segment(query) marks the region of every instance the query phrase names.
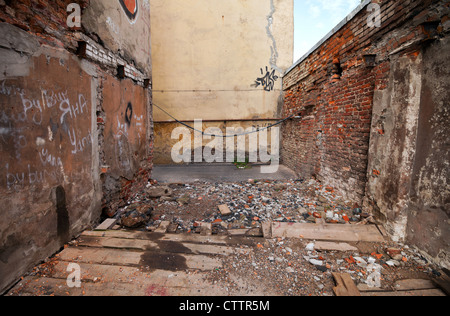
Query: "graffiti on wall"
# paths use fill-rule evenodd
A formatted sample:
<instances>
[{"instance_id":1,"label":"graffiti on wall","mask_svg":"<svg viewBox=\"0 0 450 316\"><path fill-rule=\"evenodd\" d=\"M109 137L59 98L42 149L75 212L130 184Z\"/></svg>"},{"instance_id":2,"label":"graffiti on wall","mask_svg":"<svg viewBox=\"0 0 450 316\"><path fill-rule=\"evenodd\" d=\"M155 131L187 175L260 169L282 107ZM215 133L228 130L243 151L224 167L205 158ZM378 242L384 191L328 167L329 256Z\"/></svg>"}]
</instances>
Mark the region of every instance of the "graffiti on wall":
<instances>
[{"instance_id":1,"label":"graffiti on wall","mask_svg":"<svg viewBox=\"0 0 450 316\"><path fill-rule=\"evenodd\" d=\"M126 109L125 116L125 120L128 126L130 127L133 116L133 107L131 102L129 102Z\"/></svg>"},{"instance_id":2,"label":"graffiti on wall","mask_svg":"<svg viewBox=\"0 0 450 316\"><path fill-rule=\"evenodd\" d=\"M269 92L273 90L275 85L275 82L280 78L275 74L276 70L274 69L273 68L270 72L268 67L266 66L265 70L266 69L265 73L262 68L260 69L262 77L257 78L255 82L252 86L252 87L257 88L260 86L262 86L264 90Z\"/></svg>"},{"instance_id":3,"label":"graffiti on wall","mask_svg":"<svg viewBox=\"0 0 450 316\"><path fill-rule=\"evenodd\" d=\"M138 17L139 11L139 5L138 0L119 0L119 1L124 12L127 16L131 24L135 23Z\"/></svg>"},{"instance_id":4,"label":"graffiti on wall","mask_svg":"<svg viewBox=\"0 0 450 316\"><path fill-rule=\"evenodd\" d=\"M5 184L8 190L20 190L28 185L45 184L67 180L64 165L70 157L90 150L93 142L93 138L89 127L90 117L90 107L87 97L82 93L73 92L69 93L67 89L54 90L50 87L41 86L38 94L31 89L13 84L4 79L0 84L0 148L2 163L0 167L0 183Z\"/></svg>"}]
</instances>

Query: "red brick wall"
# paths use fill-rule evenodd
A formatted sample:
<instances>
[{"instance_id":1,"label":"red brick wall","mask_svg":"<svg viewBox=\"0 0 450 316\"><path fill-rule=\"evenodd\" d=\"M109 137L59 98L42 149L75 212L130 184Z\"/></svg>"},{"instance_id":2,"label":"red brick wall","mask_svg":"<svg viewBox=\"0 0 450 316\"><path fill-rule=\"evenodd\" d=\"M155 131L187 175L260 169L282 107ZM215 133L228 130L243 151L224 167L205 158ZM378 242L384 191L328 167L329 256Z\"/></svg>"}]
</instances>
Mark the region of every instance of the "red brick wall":
<instances>
[{"instance_id":1,"label":"red brick wall","mask_svg":"<svg viewBox=\"0 0 450 316\"><path fill-rule=\"evenodd\" d=\"M78 3L82 9L88 6L90 0L4 0L0 2L0 21L8 23L18 27L28 32L38 35L42 42L54 46L67 47L76 48L76 41L74 42L71 36L72 31L77 30L66 25L68 15L67 10L67 6L71 3Z\"/></svg>"},{"instance_id":2,"label":"red brick wall","mask_svg":"<svg viewBox=\"0 0 450 316\"><path fill-rule=\"evenodd\" d=\"M424 41L436 31L432 24L445 22L446 16L442 16L436 6L443 5L440 1L425 0L391 1L379 1L381 8L381 27L369 27L367 21L370 13L364 8L319 47L296 66L283 78L285 94L284 115L302 114L303 118L287 122L283 128L282 149L281 154L283 163L290 167L304 177L314 175L335 187L345 195L360 203L364 195L367 178L368 153L372 119L372 111L374 91L386 89L390 73L390 54L407 46L414 41ZM368 59L369 55L375 56L373 63ZM339 63L340 69L336 69L333 63ZM381 127L378 132L383 134Z\"/></svg>"}]
</instances>

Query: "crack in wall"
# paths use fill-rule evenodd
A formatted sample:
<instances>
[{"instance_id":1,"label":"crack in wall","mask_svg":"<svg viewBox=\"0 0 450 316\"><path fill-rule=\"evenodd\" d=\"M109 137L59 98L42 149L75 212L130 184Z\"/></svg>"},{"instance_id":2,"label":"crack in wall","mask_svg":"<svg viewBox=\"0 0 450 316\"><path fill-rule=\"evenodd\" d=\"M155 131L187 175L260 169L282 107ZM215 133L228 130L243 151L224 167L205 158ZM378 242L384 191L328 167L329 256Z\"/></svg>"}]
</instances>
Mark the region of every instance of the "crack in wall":
<instances>
[{"instance_id":1,"label":"crack in wall","mask_svg":"<svg viewBox=\"0 0 450 316\"><path fill-rule=\"evenodd\" d=\"M280 73L283 73L282 69L280 69L277 65L277 60L279 56L276 41L271 29L272 29L273 21L273 17L276 11L274 3L274 0L270 0L270 12L267 18L268 23L266 27L266 31L267 35L272 42L272 46L270 47L271 51L271 56L269 60L269 63L271 67Z\"/></svg>"}]
</instances>

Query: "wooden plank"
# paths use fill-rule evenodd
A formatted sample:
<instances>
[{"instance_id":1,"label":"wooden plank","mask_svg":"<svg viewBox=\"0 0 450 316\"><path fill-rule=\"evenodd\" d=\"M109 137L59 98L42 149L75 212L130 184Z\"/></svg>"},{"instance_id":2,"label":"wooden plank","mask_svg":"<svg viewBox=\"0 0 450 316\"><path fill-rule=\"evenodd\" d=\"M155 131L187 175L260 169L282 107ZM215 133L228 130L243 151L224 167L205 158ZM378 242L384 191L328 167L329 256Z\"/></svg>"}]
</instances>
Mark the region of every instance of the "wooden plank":
<instances>
[{"instance_id":1,"label":"wooden plank","mask_svg":"<svg viewBox=\"0 0 450 316\"><path fill-rule=\"evenodd\" d=\"M133 283L138 282L141 280L147 280L152 277L153 273L145 271L138 267L104 265L93 263L78 263L80 268L81 280L84 282L95 282L99 281L104 282L112 281L120 283ZM67 271L68 267L71 262L63 261L58 261L56 265L52 269L50 277L60 279L66 279L71 272Z\"/></svg>"},{"instance_id":2,"label":"wooden plank","mask_svg":"<svg viewBox=\"0 0 450 316\"><path fill-rule=\"evenodd\" d=\"M28 276L19 282L8 294L8 296L14 296L21 295L28 296L81 296L84 290L80 288L68 288L66 279L62 279L44 278Z\"/></svg>"},{"instance_id":3,"label":"wooden plank","mask_svg":"<svg viewBox=\"0 0 450 316\"><path fill-rule=\"evenodd\" d=\"M442 276L436 279L433 279L434 284L448 295L450 295L450 277L445 274L442 274Z\"/></svg>"},{"instance_id":4,"label":"wooden plank","mask_svg":"<svg viewBox=\"0 0 450 316\"><path fill-rule=\"evenodd\" d=\"M159 226L155 231L155 233L166 233L168 228L170 224L170 221L162 221Z\"/></svg>"},{"instance_id":5,"label":"wooden plank","mask_svg":"<svg viewBox=\"0 0 450 316\"><path fill-rule=\"evenodd\" d=\"M362 291L361 296L381 296L379 297L388 296L396 296L400 297L409 296L433 296L431 297L438 296L446 296L445 293L438 289L427 289L425 290L418 290L402 291L380 292L363 292Z\"/></svg>"},{"instance_id":6,"label":"wooden plank","mask_svg":"<svg viewBox=\"0 0 450 316\"><path fill-rule=\"evenodd\" d=\"M180 270L194 269L203 271L210 270L221 267L222 263L217 259L202 255L178 254L157 253L153 252L129 251L114 249L93 248L83 247L76 248L65 248L59 255L59 260L77 263L94 263L108 265L119 265L135 267L143 267L149 269L164 269L176 271Z\"/></svg>"},{"instance_id":7,"label":"wooden plank","mask_svg":"<svg viewBox=\"0 0 450 316\"><path fill-rule=\"evenodd\" d=\"M90 231L86 231L82 233L81 237L87 236L94 237L110 237L127 239L140 240L165 241L184 242L203 243L216 244L227 245L234 244L238 245L243 243L243 240L234 239L228 236L221 235L203 236L196 234L166 234L150 232L142 232L119 230L121 231L108 231L102 232ZM248 243L251 240L249 239L244 240Z\"/></svg>"},{"instance_id":8,"label":"wooden plank","mask_svg":"<svg viewBox=\"0 0 450 316\"><path fill-rule=\"evenodd\" d=\"M81 279L83 283L87 282L96 283L103 283L108 282L133 284L135 286L152 284L161 287L190 287L194 289L202 288L209 285L204 282L205 278L205 273L200 272L196 273L187 273L184 271L177 271L177 272L162 270L155 270L150 272L142 271L138 268L130 267L123 267L93 264L80 264ZM68 262L59 262L53 269L52 278L65 279L70 275L67 271Z\"/></svg>"},{"instance_id":9,"label":"wooden plank","mask_svg":"<svg viewBox=\"0 0 450 316\"><path fill-rule=\"evenodd\" d=\"M236 252L243 253L242 249L238 249L227 246L204 244L187 243L170 241L162 241L138 240L118 238L102 237L94 237L86 236L78 240L78 246L119 249L128 249L160 251L170 253L202 254L222 255L226 256Z\"/></svg>"},{"instance_id":10,"label":"wooden plank","mask_svg":"<svg viewBox=\"0 0 450 316\"><path fill-rule=\"evenodd\" d=\"M357 285L357 287L363 297L363 292L385 292L388 290L376 287L370 287L366 284L365 283L361 283Z\"/></svg>"},{"instance_id":11,"label":"wooden plank","mask_svg":"<svg viewBox=\"0 0 450 316\"><path fill-rule=\"evenodd\" d=\"M300 238L315 240L355 242L359 241L374 242L381 242L385 241L383 237L375 225L350 225L328 224L322 225L298 223L292 223L274 222L272 225L272 236L275 237Z\"/></svg>"},{"instance_id":12,"label":"wooden plank","mask_svg":"<svg viewBox=\"0 0 450 316\"><path fill-rule=\"evenodd\" d=\"M62 251L58 256L59 260L77 263L89 263L106 264L115 265L134 266L134 267L138 266L141 261L142 252L136 252L113 249L90 248L82 247L78 247L76 248L67 248Z\"/></svg>"},{"instance_id":13,"label":"wooden plank","mask_svg":"<svg viewBox=\"0 0 450 316\"><path fill-rule=\"evenodd\" d=\"M228 232L229 235L232 236L245 236L248 231L250 230L248 229L229 229Z\"/></svg>"},{"instance_id":14,"label":"wooden plank","mask_svg":"<svg viewBox=\"0 0 450 316\"><path fill-rule=\"evenodd\" d=\"M81 235L81 237L86 236L107 237L127 238L128 239L144 239L148 240L153 238L151 236L161 236L159 235L155 235L154 233L150 232L132 231L122 230L118 230L116 231L84 231Z\"/></svg>"},{"instance_id":15,"label":"wooden plank","mask_svg":"<svg viewBox=\"0 0 450 316\"><path fill-rule=\"evenodd\" d=\"M400 291L414 290L435 289L436 287L431 280L421 279L407 279L405 280L400 280L396 282L394 286L395 290Z\"/></svg>"},{"instance_id":16,"label":"wooden plank","mask_svg":"<svg viewBox=\"0 0 450 316\"><path fill-rule=\"evenodd\" d=\"M172 286L149 282L140 284L131 283L105 282L100 281L96 283L88 282L82 282L80 288L75 287L71 288L67 287L66 279L26 277L7 295L42 296L110 296L114 297L119 296L139 297L146 296L218 296L223 295L223 291L203 280L199 278L197 283L190 282L185 286Z\"/></svg>"},{"instance_id":17,"label":"wooden plank","mask_svg":"<svg viewBox=\"0 0 450 316\"><path fill-rule=\"evenodd\" d=\"M333 272L332 274L336 282L336 287L332 288L336 296L361 296L361 294L355 284L351 278L349 274L335 273Z\"/></svg>"},{"instance_id":18,"label":"wooden plank","mask_svg":"<svg viewBox=\"0 0 450 316\"><path fill-rule=\"evenodd\" d=\"M105 231L110 229L116 224L118 220L116 219L106 219L104 222L95 228L95 231Z\"/></svg>"},{"instance_id":19,"label":"wooden plank","mask_svg":"<svg viewBox=\"0 0 450 316\"><path fill-rule=\"evenodd\" d=\"M344 251L342 252L349 251L358 251L358 248L352 246L347 243L342 243L330 242L318 241L317 243L316 241L314 248L315 250L324 251Z\"/></svg>"},{"instance_id":20,"label":"wooden plank","mask_svg":"<svg viewBox=\"0 0 450 316\"><path fill-rule=\"evenodd\" d=\"M263 222L262 225L263 237L267 239L271 239L272 237L272 223L271 221L269 222Z\"/></svg>"}]
</instances>

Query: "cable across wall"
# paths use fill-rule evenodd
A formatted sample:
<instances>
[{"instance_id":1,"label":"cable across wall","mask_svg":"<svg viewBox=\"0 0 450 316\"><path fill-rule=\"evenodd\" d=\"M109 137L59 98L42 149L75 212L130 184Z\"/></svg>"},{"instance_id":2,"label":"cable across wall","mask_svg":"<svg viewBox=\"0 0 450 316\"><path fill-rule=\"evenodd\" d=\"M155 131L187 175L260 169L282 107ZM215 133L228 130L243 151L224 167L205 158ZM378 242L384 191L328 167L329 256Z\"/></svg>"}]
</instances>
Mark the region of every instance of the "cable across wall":
<instances>
[{"instance_id":1,"label":"cable across wall","mask_svg":"<svg viewBox=\"0 0 450 316\"><path fill-rule=\"evenodd\" d=\"M179 120L165 110L161 107L154 103L153 102L153 106L154 106L170 117L178 123L196 132L200 133L204 136L217 137L227 138L234 137L244 136L252 134L261 132L262 131L268 130L283 123L284 122L294 117L296 115L292 115L284 119L282 119L268 126L262 128L258 128L257 130L249 132L241 133L242 134L224 135L219 135L206 133L191 126Z\"/></svg>"}]
</instances>

